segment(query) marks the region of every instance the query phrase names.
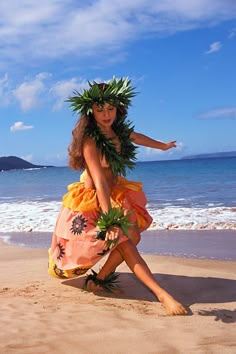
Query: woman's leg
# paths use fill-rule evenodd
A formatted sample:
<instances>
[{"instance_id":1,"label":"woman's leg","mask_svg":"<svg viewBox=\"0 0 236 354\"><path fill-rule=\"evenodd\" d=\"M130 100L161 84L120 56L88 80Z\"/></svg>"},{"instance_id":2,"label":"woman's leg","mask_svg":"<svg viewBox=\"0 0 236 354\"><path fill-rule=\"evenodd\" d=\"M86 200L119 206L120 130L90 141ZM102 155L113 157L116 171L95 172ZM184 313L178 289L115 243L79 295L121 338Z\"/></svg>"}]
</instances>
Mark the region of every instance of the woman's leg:
<instances>
[{"instance_id":1,"label":"woman's leg","mask_svg":"<svg viewBox=\"0 0 236 354\"><path fill-rule=\"evenodd\" d=\"M100 270L98 274L97 278L103 280L108 277L111 273L115 271L115 270L124 260L124 259L120 252L119 252L116 247L115 249L111 251L106 261ZM139 243L141 238L139 230L137 225L133 225L135 226L130 231L129 229L130 239L136 246ZM88 281L86 285L86 289L90 291L96 292L97 291L102 291L104 290L102 286L98 285L97 285L92 281Z\"/></svg>"},{"instance_id":2,"label":"woman's leg","mask_svg":"<svg viewBox=\"0 0 236 354\"><path fill-rule=\"evenodd\" d=\"M120 252L115 248L109 255L106 261L101 269L99 273L99 278L102 279L106 278L109 274L113 272L124 260L124 259ZM133 229L129 231L131 241L136 245L139 243L141 238L139 230L137 225L134 225Z\"/></svg>"},{"instance_id":3,"label":"woman's leg","mask_svg":"<svg viewBox=\"0 0 236 354\"><path fill-rule=\"evenodd\" d=\"M127 264L133 273L155 294L159 301L163 303L166 308L167 312L172 315L186 315L187 311L184 306L174 299L169 293L159 286L159 285L155 280L149 268L146 263L140 255L135 245L129 240L122 243L115 248L120 254ZM98 273L98 279L104 279L103 275L102 270Z\"/></svg>"}]
</instances>

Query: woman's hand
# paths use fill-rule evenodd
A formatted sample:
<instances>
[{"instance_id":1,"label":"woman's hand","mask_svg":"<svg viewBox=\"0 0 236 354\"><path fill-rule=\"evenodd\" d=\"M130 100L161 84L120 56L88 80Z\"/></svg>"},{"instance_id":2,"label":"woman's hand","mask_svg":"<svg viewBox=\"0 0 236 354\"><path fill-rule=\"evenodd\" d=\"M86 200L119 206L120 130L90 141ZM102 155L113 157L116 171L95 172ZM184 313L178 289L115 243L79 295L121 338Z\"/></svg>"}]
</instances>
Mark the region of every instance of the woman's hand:
<instances>
[{"instance_id":1,"label":"woman's hand","mask_svg":"<svg viewBox=\"0 0 236 354\"><path fill-rule=\"evenodd\" d=\"M110 243L116 243L118 240L121 233L121 229L117 226L115 225L111 225L113 226L110 226L106 233L106 236L105 241L113 241Z\"/></svg>"},{"instance_id":2,"label":"woman's hand","mask_svg":"<svg viewBox=\"0 0 236 354\"><path fill-rule=\"evenodd\" d=\"M174 147L176 147L176 140L173 141L165 143L165 145L162 150L165 151Z\"/></svg>"}]
</instances>

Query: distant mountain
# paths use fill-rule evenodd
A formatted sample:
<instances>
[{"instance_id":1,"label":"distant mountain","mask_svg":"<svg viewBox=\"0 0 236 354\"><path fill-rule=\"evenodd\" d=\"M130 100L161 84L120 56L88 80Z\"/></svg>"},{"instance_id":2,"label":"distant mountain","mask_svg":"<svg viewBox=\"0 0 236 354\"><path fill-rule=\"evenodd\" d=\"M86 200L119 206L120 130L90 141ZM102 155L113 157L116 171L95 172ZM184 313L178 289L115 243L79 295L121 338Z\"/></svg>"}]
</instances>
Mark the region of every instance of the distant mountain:
<instances>
[{"instance_id":1,"label":"distant mountain","mask_svg":"<svg viewBox=\"0 0 236 354\"><path fill-rule=\"evenodd\" d=\"M0 157L0 171L4 171L16 169L26 169L37 168L50 167L54 167L52 166L40 165L36 165L29 162L18 157L14 156L9 156L7 157Z\"/></svg>"},{"instance_id":2,"label":"distant mountain","mask_svg":"<svg viewBox=\"0 0 236 354\"><path fill-rule=\"evenodd\" d=\"M214 153L209 153L193 155L185 156L180 159L193 159L208 158L212 158L229 157L236 157L236 151L232 151L228 152L224 152Z\"/></svg>"}]
</instances>

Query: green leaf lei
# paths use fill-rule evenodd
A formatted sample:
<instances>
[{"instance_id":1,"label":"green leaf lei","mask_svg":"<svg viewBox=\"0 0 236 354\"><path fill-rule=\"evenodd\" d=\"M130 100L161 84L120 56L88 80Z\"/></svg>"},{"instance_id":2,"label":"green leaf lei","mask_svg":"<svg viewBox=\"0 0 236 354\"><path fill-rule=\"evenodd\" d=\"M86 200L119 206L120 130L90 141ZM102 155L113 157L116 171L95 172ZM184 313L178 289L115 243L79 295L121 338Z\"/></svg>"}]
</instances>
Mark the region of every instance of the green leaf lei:
<instances>
[{"instance_id":1,"label":"green leaf lei","mask_svg":"<svg viewBox=\"0 0 236 354\"><path fill-rule=\"evenodd\" d=\"M126 176L126 168L132 169L135 165L136 155L136 151L137 147L135 146L130 138L130 135L133 130L130 122L119 121L118 119L114 122L112 127L114 131L120 142L120 150L121 151L117 152L116 147L112 139L106 137L98 126L93 118L90 118L89 123L84 134L93 138L95 142L98 149L105 158L110 167L111 170L114 175L121 175Z\"/></svg>"}]
</instances>

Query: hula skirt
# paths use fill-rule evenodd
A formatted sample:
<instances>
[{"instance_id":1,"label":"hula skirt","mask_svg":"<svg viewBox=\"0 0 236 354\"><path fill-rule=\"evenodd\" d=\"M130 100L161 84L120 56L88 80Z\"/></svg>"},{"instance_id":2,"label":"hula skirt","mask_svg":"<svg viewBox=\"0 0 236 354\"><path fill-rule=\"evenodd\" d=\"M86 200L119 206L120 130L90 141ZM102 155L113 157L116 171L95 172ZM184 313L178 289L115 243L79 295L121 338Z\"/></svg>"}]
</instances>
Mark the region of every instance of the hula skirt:
<instances>
[{"instance_id":1,"label":"hula skirt","mask_svg":"<svg viewBox=\"0 0 236 354\"><path fill-rule=\"evenodd\" d=\"M52 242L49 251L49 261L48 272L51 276L59 278L70 278L77 277L85 273L105 255L105 241L96 239L98 229L95 225L99 214L99 205L95 189L85 188L82 174L80 182L76 182L69 185L67 194L63 195L62 207L59 213L52 238ZM118 177L117 184L111 189L111 206L124 209L124 213L131 211L131 214L129 218L131 222L136 224L140 232L144 231L150 226L152 219L146 209L146 198L142 188L142 183L129 181L122 177ZM119 238L117 245L129 239L123 233Z\"/></svg>"}]
</instances>

